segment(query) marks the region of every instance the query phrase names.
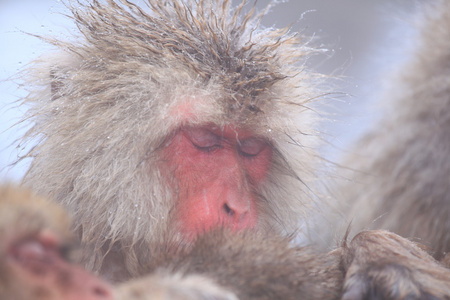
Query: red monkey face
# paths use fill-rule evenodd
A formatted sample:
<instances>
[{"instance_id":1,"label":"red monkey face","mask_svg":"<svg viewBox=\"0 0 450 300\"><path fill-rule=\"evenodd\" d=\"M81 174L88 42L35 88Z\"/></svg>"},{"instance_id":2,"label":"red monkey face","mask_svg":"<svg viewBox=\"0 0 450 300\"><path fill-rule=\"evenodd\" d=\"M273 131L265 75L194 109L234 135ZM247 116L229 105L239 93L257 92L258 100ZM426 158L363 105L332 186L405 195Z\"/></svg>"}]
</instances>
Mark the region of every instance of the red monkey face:
<instances>
[{"instance_id":1,"label":"red monkey face","mask_svg":"<svg viewBox=\"0 0 450 300\"><path fill-rule=\"evenodd\" d=\"M175 178L178 183L178 199L176 205L176 219L181 226L181 232L188 236L194 235L217 226L225 226L238 230L255 227L258 220L256 188L266 177L270 165L272 150L268 141L253 134L247 130L236 128L230 125L221 128L213 125L206 125L198 127L183 127L175 135L168 146L164 151L164 155L169 165L169 169L174 171Z\"/></svg>"}]
</instances>

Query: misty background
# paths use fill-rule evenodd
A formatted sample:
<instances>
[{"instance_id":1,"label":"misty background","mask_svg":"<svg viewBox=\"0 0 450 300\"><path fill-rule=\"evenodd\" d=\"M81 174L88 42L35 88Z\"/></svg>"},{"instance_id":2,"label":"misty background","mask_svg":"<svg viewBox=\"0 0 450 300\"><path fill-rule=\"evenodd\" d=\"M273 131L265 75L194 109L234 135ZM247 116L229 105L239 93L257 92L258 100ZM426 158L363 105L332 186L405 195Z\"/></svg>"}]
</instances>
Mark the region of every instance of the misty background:
<instances>
[{"instance_id":1,"label":"misty background","mask_svg":"<svg viewBox=\"0 0 450 300\"><path fill-rule=\"evenodd\" d=\"M341 76L337 86L334 82L338 98L325 100L328 107L328 121L324 124L325 137L330 144L322 152L330 159L335 159L334 150L345 151L346 146L371 124L378 112L372 108L377 105L376 97L380 90L385 76L391 68L395 68L405 56L405 50L408 46L408 39L411 35L410 15L419 9L420 0L298 0L280 1L263 20L264 26L284 27L291 26L293 31L298 31L310 39L312 44L324 50L320 56L316 56L308 62L309 66L322 73ZM15 142L27 129L23 124L12 126L19 122L27 107L17 107L17 100L26 95L26 90L14 76L32 60L53 48L37 38L26 33L69 39L72 32L76 32L75 27L69 19L61 14L68 12L60 0L0 0L0 182L9 181L18 182L26 171L29 161L21 162L13 168L8 167L25 150ZM259 0L257 6L260 10L266 6L269 0ZM133 1L142 4L143 0Z\"/></svg>"}]
</instances>

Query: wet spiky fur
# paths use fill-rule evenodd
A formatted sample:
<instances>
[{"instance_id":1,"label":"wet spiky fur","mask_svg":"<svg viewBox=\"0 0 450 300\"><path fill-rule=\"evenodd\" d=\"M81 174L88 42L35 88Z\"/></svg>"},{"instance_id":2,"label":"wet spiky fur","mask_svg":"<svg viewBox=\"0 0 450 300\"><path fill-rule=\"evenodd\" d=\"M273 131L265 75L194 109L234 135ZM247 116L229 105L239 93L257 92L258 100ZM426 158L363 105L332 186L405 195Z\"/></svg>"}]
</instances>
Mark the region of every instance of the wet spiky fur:
<instances>
[{"instance_id":1,"label":"wet spiky fur","mask_svg":"<svg viewBox=\"0 0 450 300\"><path fill-rule=\"evenodd\" d=\"M312 129L314 116L307 104L319 96L314 90L317 77L304 70L302 63L311 51L300 39L286 30L265 29L258 26L263 13L258 14L243 3L234 9L230 0L148 1L148 7L139 7L125 0L91 1L83 4L76 2L68 5L81 35L71 43L48 38L60 51L36 61L30 83L36 86L24 101L33 105L28 115L35 123L24 139L37 140L37 145L25 156L34 158L24 181L25 185L61 203L73 214L75 225L85 247L85 263L90 270L100 270L107 253L113 253L125 261L128 276L138 276L140 266L151 257L145 244L156 238L169 218L176 189L162 179L158 167L159 153L169 135L186 122L192 125L210 123L221 125L232 123L251 128L272 139L276 154L275 163L260 195L261 213L269 216L262 227L290 232L298 226L298 219L314 196L308 187L313 184L316 134ZM179 107L190 107L192 113L188 122L179 111Z\"/></svg>"}]
</instances>

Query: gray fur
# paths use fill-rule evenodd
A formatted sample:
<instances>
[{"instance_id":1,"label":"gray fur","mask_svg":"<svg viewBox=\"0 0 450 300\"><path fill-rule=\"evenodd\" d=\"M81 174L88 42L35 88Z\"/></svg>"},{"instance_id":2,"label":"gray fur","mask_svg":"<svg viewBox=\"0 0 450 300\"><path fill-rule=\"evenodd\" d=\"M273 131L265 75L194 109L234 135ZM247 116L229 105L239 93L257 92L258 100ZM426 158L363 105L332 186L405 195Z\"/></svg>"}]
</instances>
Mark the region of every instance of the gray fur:
<instances>
[{"instance_id":1,"label":"gray fur","mask_svg":"<svg viewBox=\"0 0 450 300\"><path fill-rule=\"evenodd\" d=\"M176 192L171 184L162 179L159 170L160 152L169 136L181 126L214 123L220 126L231 123L250 128L271 138L277 154L270 175L260 193L261 213L267 215L260 227L289 233L297 228L299 217L315 196L312 192L316 156L313 147L318 140L313 127L315 116L309 105L320 95L314 90L319 78L301 66L312 50L298 37L286 31L260 27L259 22L263 14L257 14L252 10L244 14L244 3L236 8L231 8L231 1L148 1L150 9L140 8L126 1L115 0L103 1L93 0L84 4L75 2L69 5L81 35L70 42L47 39L57 47L57 53L37 60L29 81L34 87L24 103L33 104L28 116L34 125L24 138L39 142L25 157L32 157L33 161L23 183L39 193L62 203L74 217L76 230L85 246L85 264L91 270L99 271L105 258L124 262L129 275L137 276L143 263L151 257L145 245L166 229ZM192 117L187 121L177 110L183 106L192 108ZM109 269L102 273L115 273Z\"/></svg>"}]
</instances>

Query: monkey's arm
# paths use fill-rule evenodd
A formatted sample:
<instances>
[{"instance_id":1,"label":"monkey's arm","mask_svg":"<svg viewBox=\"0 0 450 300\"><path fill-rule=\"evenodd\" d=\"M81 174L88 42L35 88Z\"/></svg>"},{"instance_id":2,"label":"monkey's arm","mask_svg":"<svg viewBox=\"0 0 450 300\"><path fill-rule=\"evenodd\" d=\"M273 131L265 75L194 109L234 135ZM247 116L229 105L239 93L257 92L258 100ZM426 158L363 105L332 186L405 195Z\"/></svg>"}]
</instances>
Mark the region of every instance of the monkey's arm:
<instances>
[{"instance_id":1,"label":"monkey's arm","mask_svg":"<svg viewBox=\"0 0 450 300\"><path fill-rule=\"evenodd\" d=\"M174 299L178 300L205 299L242 299L342 299L346 300L363 299L448 299L450 295L450 271L413 243L395 234L385 231L370 231L360 233L349 243L326 255L319 253L312 248L296 247L289 244L289 239L285 238L245 233L234 234L218 230L200 237L187 249L171 254L167 252L167 246L155 245L152 250L156 262L148 268L152 275L126 283L117 290L118 299L128 299L133 295L140 295L135 300L156 299Z\"/></svg>"},{"instance_id":2,"label":"monkey's arm","mask_svg":"<svg viewBox=\"0 0 450 300\"><path fill-rule=\"evenodd\" d=\"M144 299L190 299L220 299L261 300L282 299L286 300L303 299L340 299L343 276L339 266L339 256L316 253L313 248L292 246L289 238L252 232L243 232L237 233L225 230L216 230L201 236L181 252L178 244L175 253L170 253L170 246L155 245L151 250L155 262L149 268L150 275L148 277L127 283L118 289L119 297L126 297L131 293L140 293ZM171 238L165 238L166 242Z\"/></svg>"},{"instance_id":3,"label":"monkey's arm","mask_svg":"<svg viewBox=\"0 0 450 300\"><path fill-rule=\"evenodd\" d=\"M342 251L342 265L346 273L345 277L343 299L347 300L366 299L450 299L450 271L438 262L412 242L393 233L378 230L359 233L349 244L344 243L343 247L336 251Z\"/></svg>"}]
</instances>

